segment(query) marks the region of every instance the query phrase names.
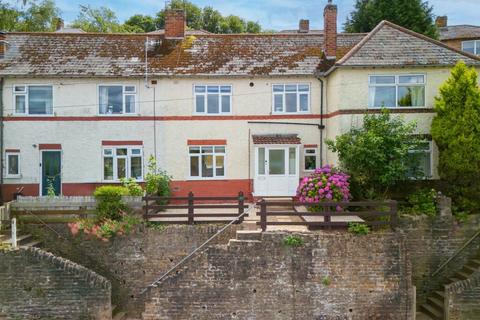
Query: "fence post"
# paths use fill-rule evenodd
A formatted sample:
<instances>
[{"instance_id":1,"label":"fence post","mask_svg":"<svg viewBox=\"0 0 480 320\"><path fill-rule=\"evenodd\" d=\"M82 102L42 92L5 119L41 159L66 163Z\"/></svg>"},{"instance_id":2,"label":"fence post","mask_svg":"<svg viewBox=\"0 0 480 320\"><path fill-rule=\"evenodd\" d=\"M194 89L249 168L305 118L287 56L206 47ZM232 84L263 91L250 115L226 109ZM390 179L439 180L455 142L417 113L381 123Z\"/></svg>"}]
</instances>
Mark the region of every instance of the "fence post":
<instances>
[{"instance_id":1,"label":"fence post","mask_svg":"<svg viewBox=\"0 0 480 320\"><path fill-rule=\"evenodd\" d=\"M146 222L148 219L149 205L149 201L148 196L146 196L144 198L145 200L145 204L144 219Z\"/></svg>"},{"instance_id":2,"label":"fence post","mask_svg":"<svg viewBox=\"0 0 480 320\"><path fill-rule=\"evenodd\" d=\"M13 248L17 248L17 228L16 217L13 217L11 220L11 240L12 246Z\"/></svg>"},{"instance_id":3,"label":"fence post","mask_svg":"<svg viewBox=\"0 0 480 320\"><path fill-rule=\"evenodd\" d=\"M240 217L244 212L244 194L241 190L238 195L238 213ZM242 216L239 220L240 224L241 223L244 221L244 217Z\"/></svg>"},{"instance_id":4,"label":"fence post","mask_svg":"<svg viewBox=\"0 0 480 320\"><path fill-rule=\"evenodd\" d=\"M188 224L194 224L194 195L192 191L190 191L188 195Z\"/></svg>"},{"instance_id":5,"label":"fence post","mask_svg":"<svg viewBox=\"0 0 480 320\"><path fill-rule=\"evenodd\" d=\"M265 199L262 199L260 202L260 210L261 226L262 232L265 232L267 227L267 205Z\"/></svg>"},{"instance_id":6,"label":"fence post","mask_svg":"<svg viewBox=\"0 0 480 320\"><path fill-rule=\"evenodd\" d=\"M393 200L390 203L390 222L392 230L395 230L397 225L397 217L398 205L397 201Z\"/></svg>"}]
</instances>

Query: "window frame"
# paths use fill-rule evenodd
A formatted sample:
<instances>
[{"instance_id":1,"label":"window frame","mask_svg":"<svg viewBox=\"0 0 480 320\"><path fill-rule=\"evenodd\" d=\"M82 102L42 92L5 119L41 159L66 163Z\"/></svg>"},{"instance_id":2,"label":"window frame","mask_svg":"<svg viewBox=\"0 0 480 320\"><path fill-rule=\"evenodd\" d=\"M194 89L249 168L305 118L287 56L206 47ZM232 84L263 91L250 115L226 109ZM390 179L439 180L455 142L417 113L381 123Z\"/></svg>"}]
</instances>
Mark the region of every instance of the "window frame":
<instances>
[{"instance_id":1,"label":"window frame","mask_svg":"<svg viewBox=\"0 0 480 320\"><path fill-rule=\"evenodd\" d=\"M102 83L97 85L97 116L116 116L121 117L126 116L139 115L138 90L138 86L135 84L113 83ZM114 113L110 114L106 113L100 113L100 87L117 87L122 86L122 113ZM134 106L136 112L126 113L126 96L135 96L135 101ZM126 87L134 87L135 89L134 93L128 92L128 94L125 90Z\"/></svg>"},{"instance_id":2,"label":"window frame","mask_svg":"<svg viewBox=\"0 0 480 320\"><path fill-rule=\"evenodd\" d=\"M306 172L314 172L317 168L318 170L318 155L319 157L318 147L304 147L303 158L303 171ZM305 159L307 156L314 157L315 157L315 169L312 170L308 169L305 168L306 163ZM308 154L307 151L308 150L312 150L316 151L312 154Z\"/></svg>"},{"instance_id":3,"label":"window frame","mask_svg":"<svg viewBox=\"0 0 480 320\"><path fill-rule=\"evenodd\" d=\"M272 106L271 110L272 114L311 114L311 96L312 88L311 83L294 82L296 83L271 83L271 102ZM296 91L297 99L297 110L294 112L286 112L286 101L285 96L286 92L285 87L288 85L296 85L297 87ZM308 109L305 111L300 111L300 96L298 87L302 85L308 86L309 90L308 91ZM279 95L282 94L283 106L282 111L275 111L275 95ZM285 86L282 93L273 91L275 86Z\"/></svg>"},{"instance_id":4,"label":"window frame","mask_svg":"<svg viewBox=\"0 0 480 320\"><path fill-rule=\"evenodd\" d=\"M225 180L227 177L227 145L187 145L188 163L188 180ZM212 177L203 177L202 174L201 155L202 157L202 148L209 147L213 148L213 152L206 154L211 154L213 158L213 168L214 168ZM224 176L217 176L216 171L216 155L223 155L224 159ZM198 158L199 164L199 176L191 176L191 160L192 156ZM225 148L224 153L219 153L215 152L215 147L221 147ZM200 153L191 153L189 148L196 148L200 148Z\"/></svg>"},{"instance_id":5,"label":"window frame","mask_svg":"<svg viewBox=\"0 0 480 320\"><path fill-rule=\"evenodd\" d=\"M21 156L19 151L6 151L5 154L5 177L8 178L20 178L22 177L21 170ZM18 173L16 174L10 174L9 171L10 165L9 156L10 156L13 155L17 156L18 160Z\"/></svg>"},{"instance_id":6,"label":"window frame","mask_svg":"<svg viewBox=\"0 0 480 320\"><path fill-rule=\"evenodd\" d=\"M37 84L13 84L12 91L12 100L13 110L12 114L18 116L46 117L53 116L55 113L55 86L49 83L45 84L41 84L35 83ZM29 102L29 87L51 87L52 91L52 112L43 114L29 114L30 109ZM17 112L16 100L16 96L25 96L25 112L21 113ZM15 92L16 87L25 87L25 91L21 92Z\"/></svg>"},{"instance_id":7,"label":"window frame","mask_svg":"<svg viewBox=\"0 0 480 320\"><path fill-rule=\"evenodd\" d=\"M144 160L144 150L143 146L137 145L124 145L120 146L102 146L101 150L102 164L101 175L102 173L102 182L111 183L117 183L122 181L118 177L118 169L117 158L126 158L126 163L127 173L125 178L127 179L131 178L131 160L132 156L138 156L131 153L133 149L140 149L141 165L141 179L136 179L134 178L136 182L144 182L145 177ZM113 179L111 180L105 179L105 157L113 157ZM117 156L116 151L118 149L127 149L127 156ZM113 151L111 156L106 156L104 151L109 149Z\"/></svg>"},{"instance_id":8,"label":"window frame","mask_svg":"<svg viewBox=\"0 0 480 320\"><path fill-rule=\"evenodd\" d=\"M409 73L407 74L372 74L368 75L368 109L380 109L384 108L391 109L423 109L427 108L427 74L415 73ZM398 102L399 92L399 87L404 87L407 86L415 86L424 87L424 106L399 106ZM370 102L371 98L370 93L370 89L376 87L392 87L395 86L395 106L384 106L386 107L378 106L370 106ZM399 81L399 77L409 76L413 77L418 76L423 76L424 80L423 84L401 84ZM371 79L374 77L395 77L395 84L372 84Z\"/></svg>"},{"instance_id":9,"label":"window frame","mask_svg":"<svg viewBox=\"0 0 480 320\"><path fill-rule=\"evenodd\" d=\"M193 114L200 116L210 116L233 115L233 84L206 84L198 83L193 85L192 89L193 93ZM213 87L218 87L219 89L218 95L219 95L219 113L208 113L208 86ZM222 96L230 96L230 112L222 112ZM204 104L205 112L197 112L197 96L202 96L200 95L204 95ZM221 87L226 87L230 87L230 94L222 94ZM196 87L205 87L205 93L196 93Z\"/></svg>"},{"instance_id":10,"label":"window frame","mask_svg":"<svg viewBox=\"0 0 480 320\"><path fill-rule=\"evenodd\" d=\"M479 48L480 48L480 39L475 40L475 39L473 40L466 40L462 41L461 46L463 52L464 50L464 52L478 56L480 56L480 50L476 50ZM465 48L465 43L467 43L468 42L473 42L474 53L470 53L466 51L465 52L464 46Z\"/></svg>"},{"instance_id":11,"label":"window frame","mask_svg":"<svg viewBox=\"0 0 480 320\"><path fill-rule=\"evenodd\" d=\"M429 153L430 155L429 159L430 163L430 171L428 174L424 173L424 175L425 176L416 178L417 177L408 177L412 180L429 180L433 179L433 141L431 140L424 140L426 141L422 141L422 143L428 143L429 148L427 149L429 150L420 150L416 149L410 150L408 152L409 154L420 153Z\"/></svg>"}]
</instances>

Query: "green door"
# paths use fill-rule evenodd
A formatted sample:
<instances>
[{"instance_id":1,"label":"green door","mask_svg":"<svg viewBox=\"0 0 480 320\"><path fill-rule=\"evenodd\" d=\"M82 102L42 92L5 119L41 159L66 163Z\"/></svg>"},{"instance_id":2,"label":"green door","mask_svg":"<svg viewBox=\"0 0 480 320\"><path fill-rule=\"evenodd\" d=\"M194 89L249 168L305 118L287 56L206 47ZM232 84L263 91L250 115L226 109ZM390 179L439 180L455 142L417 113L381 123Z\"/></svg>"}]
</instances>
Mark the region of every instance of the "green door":
<instances>
[{"instance_id":1,"label":"green door","mask_svg":"<svg viewBox=\"0 0 480 320\"><path fill-rule=\"evenodd\" d=\"M54 192L56 196L61 194L61 151L42 151L42 196L53 195Z\"/></svg>"}]
</instances>

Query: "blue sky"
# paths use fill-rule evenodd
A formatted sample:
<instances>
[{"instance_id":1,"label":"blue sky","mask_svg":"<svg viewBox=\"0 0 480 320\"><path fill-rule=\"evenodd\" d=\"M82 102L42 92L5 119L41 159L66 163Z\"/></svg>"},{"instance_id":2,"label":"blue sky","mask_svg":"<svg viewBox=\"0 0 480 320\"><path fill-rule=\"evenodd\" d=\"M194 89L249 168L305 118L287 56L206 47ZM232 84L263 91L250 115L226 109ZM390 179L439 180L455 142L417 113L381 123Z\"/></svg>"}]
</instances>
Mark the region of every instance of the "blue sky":
<instances>
[{"instance_id":1,"label":"blue sky","mask_svg":"<svg viewBox=\"0 0 480 320\"><path fill-rule=\"evenodd\" d=\"M304 18L310 19L312 28L323 28L323 8L328 0L201 0L191 1L201 7L211 6L218 10L225 15L234 14L250 20L258 21L265 29L289 29L297 27L299 19ZM121 21L136 13L153 15L166 5L164 0L105 0L101 1L87 0L56 0L57 4L62 11L64 19L68 22L74 20L81 4L89 4L93 6L104 5L114 10ZM434 14L439 15L449 15L449 24L480 24L478 13L480 12L480 0L429 0L430 4L434 6ZM355 0L333 0L339 6L339 24L342 24L353 7Z\"/></svg>"}]
</instances>

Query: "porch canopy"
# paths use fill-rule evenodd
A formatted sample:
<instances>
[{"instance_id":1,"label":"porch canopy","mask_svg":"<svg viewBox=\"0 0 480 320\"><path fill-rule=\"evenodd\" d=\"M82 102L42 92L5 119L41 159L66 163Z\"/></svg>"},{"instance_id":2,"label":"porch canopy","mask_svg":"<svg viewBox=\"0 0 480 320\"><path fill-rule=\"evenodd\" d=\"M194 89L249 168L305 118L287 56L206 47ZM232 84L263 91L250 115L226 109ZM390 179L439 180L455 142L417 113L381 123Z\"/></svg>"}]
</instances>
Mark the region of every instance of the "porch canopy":
<instances>
[{"instance_id":1,"label":"porch canopy","mask_svg":"<svg viewBox=\"0 0 480 320\"><path fill-rule=\"evenodd\" d=\"M254 145L284 145L297 144L301 144L301 140L298 136L297 134L267 134L263 135L252 135Z\"/></svg>"}]
</instances>

